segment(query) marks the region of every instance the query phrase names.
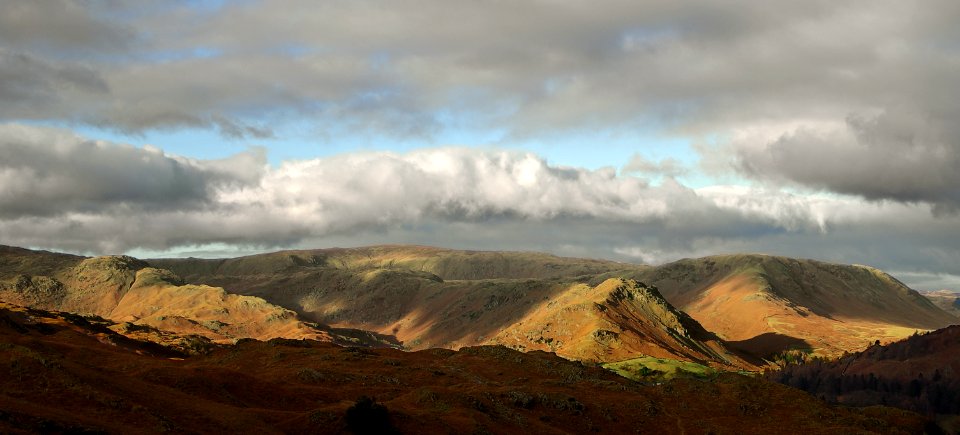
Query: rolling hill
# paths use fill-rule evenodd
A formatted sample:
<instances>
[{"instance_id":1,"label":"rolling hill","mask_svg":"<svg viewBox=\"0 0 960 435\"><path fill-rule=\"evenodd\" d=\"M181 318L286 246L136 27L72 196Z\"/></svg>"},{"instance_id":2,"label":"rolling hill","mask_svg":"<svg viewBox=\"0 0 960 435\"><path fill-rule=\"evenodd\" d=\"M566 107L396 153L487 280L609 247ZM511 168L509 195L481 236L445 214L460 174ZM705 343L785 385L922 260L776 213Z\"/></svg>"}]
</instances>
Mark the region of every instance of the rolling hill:
<instances>
[{"instance_id":1,"label":"rolling hill","mask_svg":"<svg viewBox=\"0 0 960 435\"><path fill-rule=\"evenodd\" d=\"M562 258L541 254L456 252L437 261L438 249L387 247L362 251L342 250L269 254L232 260L150 261L154 265L172 268L196 279L198 273L232 273L185 284L175 273L130 257L71 258L57 269L41 269L51 276L30 275L22 266L40 262L51 253L18 250L4 272L8 282L0 285L0 300L37 308L94 314L115 320L177 333L200 335L221 344L243 338L305 338L368 346L401 344L410 350L444 347L453 349L480 344L508 344L516 348L552 350L567 358L616 361L642 354L722 366L745 367L749 365L725 349L721 341L665 302L655 290L638 283L614 280L591 287L564 277L624 267L620 263ZM442 272L460 277L479 274L491 278L445 281L430 271ZM503 279L511 274L547 278ZM511 324L526 332L522 335L512 334Z\"/></svg>"}]
</instances>

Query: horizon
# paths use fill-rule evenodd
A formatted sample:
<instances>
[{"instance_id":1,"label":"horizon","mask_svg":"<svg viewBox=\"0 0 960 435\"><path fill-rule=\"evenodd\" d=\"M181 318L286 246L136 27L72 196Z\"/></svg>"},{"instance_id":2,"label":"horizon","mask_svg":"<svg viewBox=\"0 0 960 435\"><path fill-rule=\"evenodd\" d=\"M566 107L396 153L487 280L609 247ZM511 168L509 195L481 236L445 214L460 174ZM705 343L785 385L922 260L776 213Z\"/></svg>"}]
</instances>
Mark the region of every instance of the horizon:
<instances>
[{"instance_id":1,"label":"horizon","mask_svg":"<svg viewBox=\"0 0 960 435\"><path fill-rule=\"evenodd\" d=\"M656 265L680 259L749 252L875 267L920 290L960 289L960 102L950 90L960 89L960 11L952 1L826 4L754 3L722 7L708 2L519 2L500 4L422 0L402 5L391 2L102 2L14 0L0 20L0 244L86 255L118 254L181 257L200 252L218 258L309 247L409 244L472 250L520 251Z\"/></svg>"}]
</instances>

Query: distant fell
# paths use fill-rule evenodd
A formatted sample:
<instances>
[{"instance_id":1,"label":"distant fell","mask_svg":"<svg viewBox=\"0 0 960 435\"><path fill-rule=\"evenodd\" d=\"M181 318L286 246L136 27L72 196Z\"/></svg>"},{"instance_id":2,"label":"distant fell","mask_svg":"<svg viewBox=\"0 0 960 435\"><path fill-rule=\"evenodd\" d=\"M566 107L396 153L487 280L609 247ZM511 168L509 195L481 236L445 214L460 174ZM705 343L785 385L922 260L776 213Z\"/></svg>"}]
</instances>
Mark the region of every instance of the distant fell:
<instances>
[{"instance_id":1,"label":"distant fell","mask_svg":"<svg viewBox=\"0 0 960 435\"><path fill-rule=\"evenodd\" d=\"M359 271L366 270L394 270L429 273L445 280L516 279L541 279L582 276L627 269L641 269L645 266L602 260L564 257L534 252L482 251L455 250L424 246L384 245L356 248L338 248L284 251L226 259L152 259L148 261L157 267L169 269L187 278L216 275L237 276L276 274L302 267L320 267Z\"/></svg>"},{"instance_id":2,"label":"distant fell","mask_svg":"<svg viewBox=\"0 0 960 435\"><path fill-rule=\"evenodd\" d=\"M939 291L922 292L922 295L928 299L941 309L959 318L960 318L960 292L949 290L937 290Z\"/></svg>"}]
</instances>

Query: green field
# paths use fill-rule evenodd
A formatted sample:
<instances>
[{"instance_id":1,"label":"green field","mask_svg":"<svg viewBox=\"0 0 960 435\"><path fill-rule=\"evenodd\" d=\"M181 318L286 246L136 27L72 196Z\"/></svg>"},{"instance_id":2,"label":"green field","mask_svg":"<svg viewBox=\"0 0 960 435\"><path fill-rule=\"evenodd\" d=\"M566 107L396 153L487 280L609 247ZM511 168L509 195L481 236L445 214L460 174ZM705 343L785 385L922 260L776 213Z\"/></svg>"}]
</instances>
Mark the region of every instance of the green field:
<instances>
[{"instance_id":1,"label":"green field","mask_svg":"<svg viewBox=\"0 0 960 435\"><path fill-rule=\"evenodd\" d=\"M627 378L639 381L664 381L680 377L707 378L719 374L718 370L697 363L645 356L624 361L602 364L603 367Z\"/></svg>"}]
</instances>

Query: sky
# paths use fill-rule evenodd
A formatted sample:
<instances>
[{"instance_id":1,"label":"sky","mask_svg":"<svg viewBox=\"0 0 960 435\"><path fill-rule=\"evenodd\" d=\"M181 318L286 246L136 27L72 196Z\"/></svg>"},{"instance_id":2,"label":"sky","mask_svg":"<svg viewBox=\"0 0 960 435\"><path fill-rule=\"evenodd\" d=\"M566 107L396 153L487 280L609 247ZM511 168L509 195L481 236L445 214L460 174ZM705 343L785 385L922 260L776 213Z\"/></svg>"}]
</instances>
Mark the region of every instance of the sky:
<instances>
[{"instance_id":1,"label":"sky","mask_svg":"<svg viewBox=\"0 0 960 435\"><path fill-rule=\"evenodd\" d=\"M754 252L875 266L920 290L960 289L960 25L960 3L953 1L572 1L558 0L260 1L6 0L0 18L0 244L87 254L224 257L281 249L407 243L466 249L523 250L653 264L712 254Z\"/></svg>"}]
</instances>

